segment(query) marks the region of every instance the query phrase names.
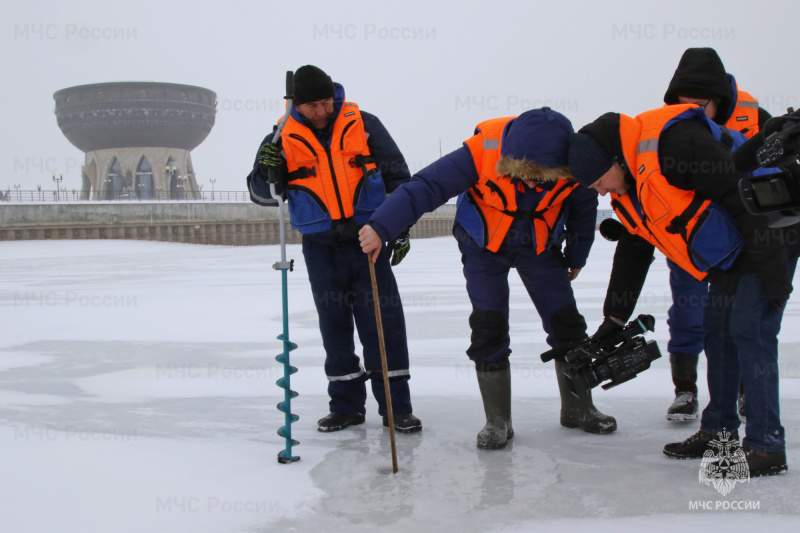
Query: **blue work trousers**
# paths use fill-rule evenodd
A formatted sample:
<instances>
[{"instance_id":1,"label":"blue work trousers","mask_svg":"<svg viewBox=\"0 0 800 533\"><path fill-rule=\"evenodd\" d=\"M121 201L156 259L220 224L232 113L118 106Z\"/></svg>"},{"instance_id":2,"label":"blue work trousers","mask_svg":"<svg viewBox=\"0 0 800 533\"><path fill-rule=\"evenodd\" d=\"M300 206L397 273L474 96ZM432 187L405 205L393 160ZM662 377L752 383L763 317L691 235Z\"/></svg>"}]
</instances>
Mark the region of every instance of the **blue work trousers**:
<instances>
[{"instance_id":1,"label":"blue work trousers","mask_svg":"<svg viewBox=\"0 0 800 533\"><path fill-rule=\"evenodd\" d=\"M670 338L668 345L668 351L672 354L685 354L697 357L703 349L704 338L703 327L703 310L708 294L708 282L698 280L671 261L667 260L670 273L669 279L673 302L668 313L668 323Z\"/></svg>"},{"instance_id":2,"label":"blue work trousers","mask_svg":"<svg viewBox=\"0 0 800 533\"><path fill-rule=\"evenodd\" d=\"M362 251L357 238L333 245L320 243L304 236L302 246L312 291L319 318L319 326L326 355L325 371L329 381L330 411L350 415L366 413L366 380L371 379L372 390L382 416L387 414L380 350L368 258ZM395 278L390 266L387 249L382 249L375 268L384 338L393 414L412 413L408 382L409 378L409 361L404 313ZM363 368L355 350L354 335L356 330L363 349Z\"/></svg>"},{"instance_id":3,"label":"blue work trousers","mask_svg":"<svg viewBox=\"0 0 800 533\"><path fill-rule=\"evenodd\" d=\"M532 246L501 247L498 252L491 252L481 247L460 228L456 226L456 235L462 255L463 271L466 280L467 290L473 309L470 319L472 342L467 354L475 363L507 365L511 353L508 321L510 295L508 277L511 269L515 268L541 319L542 326L547 335L546 341L552 347L574 340L583 338L586 334L586 323L582 315L578 312L567 270L557 253L547 249L538 256Z\"/></svg>"}]
</instances>

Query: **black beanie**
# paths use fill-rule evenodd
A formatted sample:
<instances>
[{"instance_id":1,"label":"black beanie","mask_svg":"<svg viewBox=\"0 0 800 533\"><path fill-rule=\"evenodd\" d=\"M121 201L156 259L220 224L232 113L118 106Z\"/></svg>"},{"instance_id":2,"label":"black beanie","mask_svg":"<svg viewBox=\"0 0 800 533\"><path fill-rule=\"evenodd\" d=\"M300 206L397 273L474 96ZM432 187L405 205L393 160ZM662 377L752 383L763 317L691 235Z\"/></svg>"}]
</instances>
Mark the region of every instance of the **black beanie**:
<instances>
[{"instance_id":1,"label":"black beanie","mask_svg":"<svg viewBox=\"0 0 800 533\"><path fill-rule=\"evenodd\" d=\"M575 133L569 136L569 165L573 178L582 185L588 188L604 175L614 165L614 159L593 136L587 133Z\"/></svg>"},{"instance_id":2,"label":"black beanie","mask_svg":"<svg viewBox=\"0 0 800 533\"><path fill-rule=\"evenodd\" d=\"M306 65L297 69L294 75L294 104L299 105L335 97L335 88L332 79L322 70L317 67L310 65Z\"/></svg>"}]
</instances>

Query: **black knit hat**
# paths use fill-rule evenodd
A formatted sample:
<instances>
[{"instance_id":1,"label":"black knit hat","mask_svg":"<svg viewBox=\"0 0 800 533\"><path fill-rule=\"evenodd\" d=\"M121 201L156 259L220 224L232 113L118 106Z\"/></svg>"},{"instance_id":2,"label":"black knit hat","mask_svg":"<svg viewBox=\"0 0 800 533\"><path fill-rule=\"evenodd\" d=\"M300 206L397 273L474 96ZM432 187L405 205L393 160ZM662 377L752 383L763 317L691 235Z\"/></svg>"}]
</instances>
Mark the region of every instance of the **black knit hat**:
<instances>
[{"instance_id":1,"label":"black knit hat","mask_svg":"<svg viewBox=\"0 0 800 533\"><path fill-rule=\"evenodd\" d=\"M569 165L573 178L583 186L589 187L604 175L614 164L614 159L596 139L590 133L575 133L569 136Z\"/></svg>"},{"instance_id":2,"label":"black knit hat","mask_svg":"<svg viewBox=\"0 0 800 533\"><path fill-rule=\"evenodd\" d=\"M621 114L610 112L602 115L592 122L581 128L576 135L571 136L570 141L569 163L576 181L588 187L600 178L615 162L619 163L625 172L625 180L632 184L633 179L624 163L625 159L622 148L620 133Z\"/></svg>"},{"instance_id":3,"label":"black knit hat","mask_svg":"<svg viewBox=\"0 0 800 533\"><path fill-rule=\"evenodd\" d=\"M335 88L332 79L322 70L317 67L310 65L306 65L297 69L294 75L294 104L299 105L335 97Z\"/></svg>"}]
</instances>

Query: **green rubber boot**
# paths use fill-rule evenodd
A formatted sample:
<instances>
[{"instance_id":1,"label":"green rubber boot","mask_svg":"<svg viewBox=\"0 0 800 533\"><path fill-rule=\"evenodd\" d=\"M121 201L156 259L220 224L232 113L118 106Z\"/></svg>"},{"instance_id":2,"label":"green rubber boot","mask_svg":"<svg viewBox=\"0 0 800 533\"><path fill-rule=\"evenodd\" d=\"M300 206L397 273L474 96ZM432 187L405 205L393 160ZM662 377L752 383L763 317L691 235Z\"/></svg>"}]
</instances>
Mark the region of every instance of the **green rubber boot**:
<instances>
[{"instance_id":1,"label":"green rubber boot","mask_svg":"<svg viewBox=\"0 0 800 533\"><path fill-rule=\"evenodd\" d=\"M514 435L511 419L511 378L510 367L499 371L485 372L477 371L478 383L483 401L486 418L486 424L477 435L477 447L481 449L503 449Z\"/></svg>"}]
</instances>

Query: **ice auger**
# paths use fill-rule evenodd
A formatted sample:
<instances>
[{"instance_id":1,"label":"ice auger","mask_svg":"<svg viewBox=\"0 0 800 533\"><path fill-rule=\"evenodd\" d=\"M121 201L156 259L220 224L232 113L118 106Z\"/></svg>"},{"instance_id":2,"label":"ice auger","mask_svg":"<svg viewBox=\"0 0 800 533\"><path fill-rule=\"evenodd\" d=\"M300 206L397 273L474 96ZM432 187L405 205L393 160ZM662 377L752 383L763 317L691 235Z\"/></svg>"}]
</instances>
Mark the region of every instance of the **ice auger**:
<instances>
[{"instance_id":1,"label":"ice auger","mask_svg":"<svg viewBox=\"0 0 800 533\"><path fill-rule=\"evenodd\" d=\"M278 212L280 235L281 260L273 265L274 269L281 271L282 281L282 304L283 332L277 338L283 342L283 352L276 357L277 361L283 365L284 375L275 383L284 390L284 400L277 404L277 409L285 414L285 425L278 429L278 435L286 439L286 448L278 453L278 462L283 464L298 461L301 457L292 455L292 447L300 444L291 437L291 424L299 420L298 416L291 413L291 399L297 397L298 393L292 390L290 386L290 376L297 372L297 368L290 365L290 352L298 347L289 340L287 272L293 270L293 260L286 261L286 237L283 202L276 190L277 172L271 168L269 175L270 194L278 202ZM288 71L286 75L286 97L287 103L285 115L278 125L271 141L276 144L280 141L280 134L292 110L293 94L293 71Z\"/></svg>"}]
</instances>

